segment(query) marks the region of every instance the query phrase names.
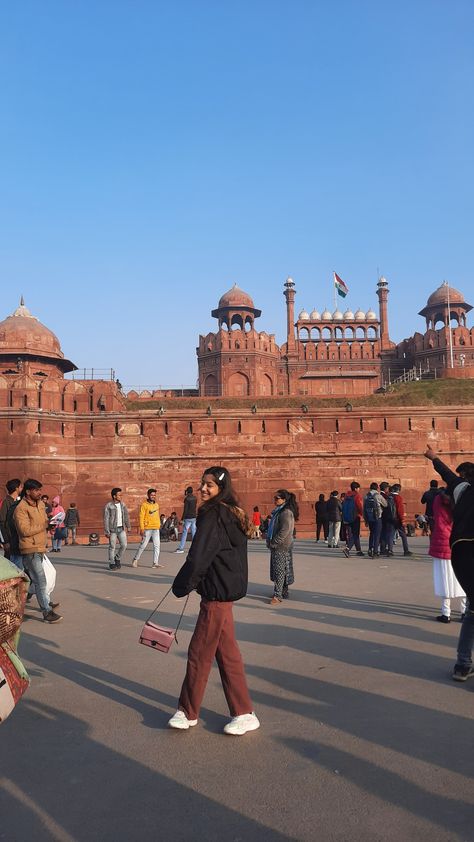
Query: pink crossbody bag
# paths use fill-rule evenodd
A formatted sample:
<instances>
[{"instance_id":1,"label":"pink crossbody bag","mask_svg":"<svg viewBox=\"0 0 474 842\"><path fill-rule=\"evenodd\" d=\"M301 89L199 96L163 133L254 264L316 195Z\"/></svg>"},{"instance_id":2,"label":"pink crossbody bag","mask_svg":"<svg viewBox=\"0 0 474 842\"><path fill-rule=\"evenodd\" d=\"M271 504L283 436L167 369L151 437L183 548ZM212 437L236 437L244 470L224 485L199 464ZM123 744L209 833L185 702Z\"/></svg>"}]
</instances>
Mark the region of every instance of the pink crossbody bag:
<instances>
[{"instance_id":1,"label":"pink crossbody bag","mask_svg":"<svg viewBox=\"0 0 474 842\"><path fill-rule=\"evenodd\" d=\"M164 653L168 653L174 640L178 644L177 634L189 599L189 594L186 598L176 629L171 629L152 622L152 618L165 599L170 593L172 589L170 588L149 616L144 625L140 634L139 643Z\"/></svg>"}]
</instances>

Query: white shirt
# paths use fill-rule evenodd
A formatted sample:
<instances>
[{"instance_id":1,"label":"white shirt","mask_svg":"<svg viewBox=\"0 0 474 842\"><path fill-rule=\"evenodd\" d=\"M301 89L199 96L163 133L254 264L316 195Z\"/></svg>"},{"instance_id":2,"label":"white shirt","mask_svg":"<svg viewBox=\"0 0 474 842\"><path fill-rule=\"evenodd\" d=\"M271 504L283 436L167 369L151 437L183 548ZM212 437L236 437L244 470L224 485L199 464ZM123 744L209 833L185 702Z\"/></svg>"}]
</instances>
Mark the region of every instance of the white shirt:
<instances>
[{"instance_id":1,"label":"white shirt","mask_svg":"<svg viewBox=\"0 0 474 842\"><path fill-rule=\"evenodd\" d=\"M117 528L123 527L122 507L120 502L116 502L115 504L117 511L117 520L116 524Z\"/></svg>"}]
</instances>

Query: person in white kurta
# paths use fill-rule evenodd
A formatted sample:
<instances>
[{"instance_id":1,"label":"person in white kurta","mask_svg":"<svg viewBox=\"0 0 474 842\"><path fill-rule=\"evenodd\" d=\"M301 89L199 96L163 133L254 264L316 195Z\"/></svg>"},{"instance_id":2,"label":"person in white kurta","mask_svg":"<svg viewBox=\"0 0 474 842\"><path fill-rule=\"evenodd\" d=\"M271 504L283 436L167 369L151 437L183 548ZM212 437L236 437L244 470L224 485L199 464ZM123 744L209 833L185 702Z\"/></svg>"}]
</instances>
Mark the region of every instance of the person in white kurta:
<instances>
[{"instance_id":1,"label":"person in white kurta","mask_svg":"<svg viewBox=\"0 0 474 842\"><path fill-rule=\"evenodd\" d=\"M441 491L435 498L433 502L433 517L434 521L430 538L429 554L433 557L433 573L435 594L442 598L441 607L441 614L436 619L440 622L449 623L451 618L451 599L460 598L461 619L466 611L466 597L464 592L455 576L451 563L450 534L451 536L453 518L450 497Z\"/></svg>"}]
</instances>

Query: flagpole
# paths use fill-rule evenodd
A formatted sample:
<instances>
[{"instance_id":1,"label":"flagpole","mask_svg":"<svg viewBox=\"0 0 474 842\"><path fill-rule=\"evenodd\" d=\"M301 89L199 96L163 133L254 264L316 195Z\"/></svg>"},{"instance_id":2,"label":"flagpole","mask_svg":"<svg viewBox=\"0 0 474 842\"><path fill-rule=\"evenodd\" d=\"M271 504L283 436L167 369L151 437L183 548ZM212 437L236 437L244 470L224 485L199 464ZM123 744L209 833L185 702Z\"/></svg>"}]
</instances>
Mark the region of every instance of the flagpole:
<instances>
[{"instance_id":1,"label":"flagpole","mask_svg":"<svg viewBox=\"0 0 474 842\"><path fill-rule=\"evenodd\" d=\"M337 309L337 294L336 283L335 274L333 271L333 280L334 298L334 302L335 312Z\"/></svg>"}]
</instances>

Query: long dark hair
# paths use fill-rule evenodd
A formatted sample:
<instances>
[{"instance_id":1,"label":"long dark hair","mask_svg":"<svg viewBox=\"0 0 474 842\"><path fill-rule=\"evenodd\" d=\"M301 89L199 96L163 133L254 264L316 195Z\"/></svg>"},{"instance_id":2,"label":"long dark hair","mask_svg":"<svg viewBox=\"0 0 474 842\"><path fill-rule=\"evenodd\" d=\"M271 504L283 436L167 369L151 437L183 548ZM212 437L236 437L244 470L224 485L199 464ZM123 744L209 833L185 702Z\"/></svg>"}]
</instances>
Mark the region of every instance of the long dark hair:
<instances>
[{"instance_id":1,"label":"long dark hair","mask_svg":"<svg viewBox=\"0 0 474 842\"><path fill-rule=\"evenodd\" d=\"M203 479L205 475L212 475L219 488L219 492L215 497L201 505L199 511L204 512L219 504L223 504L229 508L237 519L242 530L245 534L249 535L251 531L247 515L243 509L236 493L233 487L231 477L229 472L225 467L219 466L212 466L203 471Z\"/></svg>"},{"instance_id":2,"label":"long dark hair","mask_svg":"<svg viewBox=\"0 0 474 842\"><path fill-rule=\"evenodd\" d=\"M299 518L299 507L295 495L291 492L285 489L280 489L276 492L276 496L280 497L285 500L284 508L287 508L291 510L294 516L296 522Z\"/></svg>"}]
</instances>

